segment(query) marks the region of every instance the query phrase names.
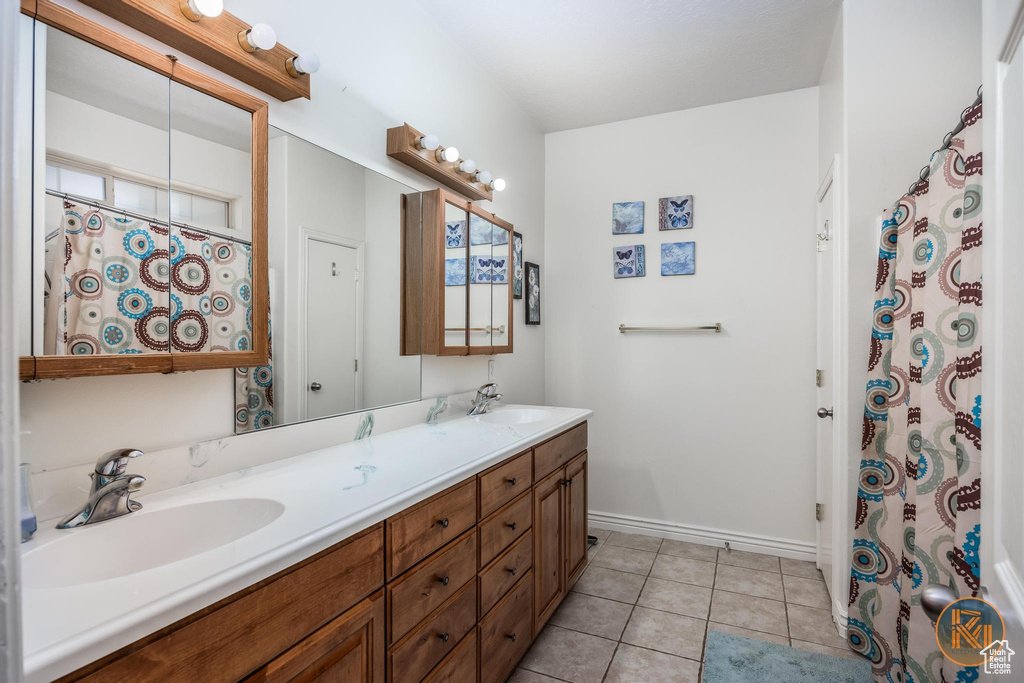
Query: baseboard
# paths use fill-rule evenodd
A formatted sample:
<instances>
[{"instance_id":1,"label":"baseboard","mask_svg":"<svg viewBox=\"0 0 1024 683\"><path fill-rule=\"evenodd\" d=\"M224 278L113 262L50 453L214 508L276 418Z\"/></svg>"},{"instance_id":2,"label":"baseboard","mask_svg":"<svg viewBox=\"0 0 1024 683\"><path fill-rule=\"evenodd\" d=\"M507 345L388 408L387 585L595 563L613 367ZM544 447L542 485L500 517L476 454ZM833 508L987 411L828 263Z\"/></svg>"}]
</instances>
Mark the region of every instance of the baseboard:
<instances>
[{"instance_id":1,"label":"baseboard","mask_svg":"<svg viewBox=\"0 0 1024 683\"><path fill-rule=\"evenodd\" d=\"M730 548L739 550L814 562L816 561L816 549L814 543L724 530L657 520L650 520L636 517L593 511L589 511L589 523L598 528L627 532L723 547L727 541Z\"/></svg>"},{"instance_id":2,"label":"baseboard","mask_svg":"<svg viewBox=\"0 0 1024 683\"><path fill-rule=\"evenodd\" d=\"M837 598L833 601L832 616L841 636L847 639L848 614L846 606L843 601Z\"/></svg>"}]
</instances>

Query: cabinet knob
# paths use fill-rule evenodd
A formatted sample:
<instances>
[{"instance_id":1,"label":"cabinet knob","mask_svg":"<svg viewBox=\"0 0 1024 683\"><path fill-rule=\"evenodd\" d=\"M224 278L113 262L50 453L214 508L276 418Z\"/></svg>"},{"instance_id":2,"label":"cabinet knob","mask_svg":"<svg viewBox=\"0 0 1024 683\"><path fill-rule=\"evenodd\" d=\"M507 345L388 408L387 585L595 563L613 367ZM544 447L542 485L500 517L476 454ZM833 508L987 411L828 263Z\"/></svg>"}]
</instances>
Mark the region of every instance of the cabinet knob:
<instances>
[{"instance_id":1,"label":"cabinet knob","mask_svg":"<svg viewBox=\"0 0 1024 683\"><path fill-rule=\"evenodd\" d=\"M438 633L438 637L444 642L448 642L450 637L449 633L445 632L447 633L439 634Z\"/></svg>"},{"instance_id":2,"label":"cabinet knob","mask_svg":"<svg viewBox=\"0 0 1024 683\"><path fill-rule=\"evenodd\" d=\"M444 576L439 578L438 581L444 586L448 586L450 582L450 577L447 575Z\"/></svg>"},{"instance_id":3,"label":"cabinet knob","mask_svg":"<svg viewBox=\"0 0 1024 683\"><path fill-rule=\"evenodd\" d=\"M570 480L564 480L560 483L564 486L562 487L568 487L570 484Z\"/></svg>"},{"instance_id":4,"label":"cabinet knob","mask_svg":"<svg viewBox=\"0 0 1024 683\"><path fill-rule=\"evenodd\" d=\"M509 522L506 526L512 530L515 531L518 525L514 522L510 523Z\"/></svg>"},{"instance_id":5,"label":"cabinet knob","mask_svg":"<svg viewBox=\"0 0 1024 683\"><path fill-rule=\"evenodd\" d=\"M512 641L516 641L516 635L515 633L511 633L506 635L506 637Z\"/></svg>"},{"instance_id":6,"label":"cabinet knob","mask_svg":"<svg viewBox=\"0 0 1024 683\"><path fill-rule=\"evenodd\" d=\"M516 477L511 477L506 480L509 485L515 486L517 479Z\"/></svg>"},{"instance_id":7,"label":"cabinet knob","mask_svg":"<svg viewBox=\"0 0 1024 683\"><path fill-rule=\"evenodd\" d=\"M449 524L449 519L447 518L443 518L438 522L442 528L448 528Z\"/></svg>"},{"instance_id":8,"label":"cabinet knob","mask_svg":"<svg viewBox=\"0 0 1024 683\"><path fill-rule=\"evenodd\" d=\"M517 569L513 567L506 570L512 575L515 576L517 572Z\"/></svg>"}]
</instances>

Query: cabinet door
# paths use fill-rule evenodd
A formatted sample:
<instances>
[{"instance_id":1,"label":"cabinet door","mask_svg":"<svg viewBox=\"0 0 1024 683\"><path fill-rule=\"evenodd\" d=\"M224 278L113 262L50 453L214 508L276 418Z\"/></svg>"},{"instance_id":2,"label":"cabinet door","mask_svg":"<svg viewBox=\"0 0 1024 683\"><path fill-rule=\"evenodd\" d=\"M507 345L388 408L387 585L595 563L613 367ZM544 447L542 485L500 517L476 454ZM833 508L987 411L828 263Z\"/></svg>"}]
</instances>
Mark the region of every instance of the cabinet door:
<instances>
[{"instance_id":1,"label":"cabinet door","mask_svg":"<svg viewBox=\"0 0 1024 683\"><path fill-rule=\"evenodd\" d=\"M587 555L588 524L587 519L587 453L585 452L568 464L565 469L565 479L567 483L565 497L565 507L566 575L567 579L566 590L570 590L585 567Z\"/></svg>"},{"instance_id":2,"label":"cabinet door","mask_svg":"<svg viewBox=\"0 0 1024 683\"><path fill-rule=\"evenodd\" d=\"M382 683L384 679L384 594L380 590L376 595L363 601L306 638L256 672L249 680L273 682L364 683Z\"/></svg>"},{"instance_id":3,"label":"cabinet door","mask_svg":"<svg viewBox=\"0 0 1024 683\"><path fill-rule=\"evenodd\" d=\"M512 288L511 281L513 272L512 263L512 231L495 222L492 222L492 247L491 256L492 272L491 295L491 327L492 353L512 353Z\"/></svg>"},{"instance_id":4,"label":"cabinet door","mask_svg":"<svg viewBox=\"0 0 1024 683\"><path fill-rule=\"evenodd\" d=\"M564 558L565 544L563 527L565 518L563 501L565 485L564 468L556 470L534 488L534 519L535 613L536 619L535 630L539 632L563 597L565 588L564 573Z\"/></svg>"},{"instance_id":5,"label":"cabinet door","mask_svg":"<svg viewBox=\"0 0 1024 683\"><path fill-rule=\"evenodd\" d=\"M467 322L468 310L467 306L469 267L469 215L467 210L448 201L444 201L444 233L443 237L444 251L443 332L439 351L440 355L459 354L464 355L467 344Z\"/></svg>"},{"instance_id":6,"label":"cabinet door","mask_svg":"<svg viewBox=\"0 0 1024 683\"><path fill-rule=\"evenodd\" d=\"M492 345L491 322L491 287L493 270L492 263L492 224L486 219L474 213L469 213L469 340L470 354L490 354Z\"/></svg>"}]
</instances>

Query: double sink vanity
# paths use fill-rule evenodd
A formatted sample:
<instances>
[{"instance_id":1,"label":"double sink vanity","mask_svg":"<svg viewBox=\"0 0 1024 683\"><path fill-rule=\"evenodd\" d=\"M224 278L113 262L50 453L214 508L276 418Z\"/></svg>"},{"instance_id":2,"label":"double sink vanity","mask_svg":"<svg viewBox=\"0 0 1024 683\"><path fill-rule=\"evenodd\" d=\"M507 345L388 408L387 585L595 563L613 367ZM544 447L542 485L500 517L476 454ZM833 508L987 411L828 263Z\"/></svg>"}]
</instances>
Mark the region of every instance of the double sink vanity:
<instances>
[{"instance_id":1,"label":"double sink vanity","mask_svg":"<svg viewBox=\"0 0 1024 683\"><path fill-rule=\"evenodd\" d=\"M26 680L216 680L503 681L585 567L587 542L587 410L507 406L479 415L414 426L146 496L141 510L104 522L66 530L43 528L23 548Z\"/></svg>"}]
</instances>

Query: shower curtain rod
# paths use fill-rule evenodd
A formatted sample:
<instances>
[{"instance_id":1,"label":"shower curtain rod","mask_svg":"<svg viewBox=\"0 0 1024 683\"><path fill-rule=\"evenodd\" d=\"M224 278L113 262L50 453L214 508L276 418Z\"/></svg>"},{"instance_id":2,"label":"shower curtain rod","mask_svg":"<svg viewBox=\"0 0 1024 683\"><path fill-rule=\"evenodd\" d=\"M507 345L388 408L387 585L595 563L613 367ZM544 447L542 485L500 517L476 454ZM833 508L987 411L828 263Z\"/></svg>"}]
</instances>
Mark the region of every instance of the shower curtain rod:
<instances>
[{"instance_id":1,"label":"shower curtain rod","mask_svg":"<svg viewBox=\"0 0 1024 683\"><path fill-rule=\"evenodd\" d=\"M977 96L974 102L962 111L960 118L956 126L944 136L942 146L931 154L933 155L949 148L954 137L963 130L966 125L965 117L968 112L983 101L982 92L982 85L977 88ZM910 185L907 192L896 201L893 206L894 211L898 207L902 197L912 195L918 186L922 183L928 180L930 173L930 163L924 166L919 173L919 178Z\"/></svg>"},{"instance_id":2,"label":"shower curtain rod","mask_svg":"<svg viewBox=\"0 0 1024 683\"><path fill-rule=\"evenodd\" d=\"M45 194L84 204L116 214L160 224L164 222L150 216L107 205L79 196L47 189ZM252 247L251 241L227 235L210 230L189 225L185 223L174 221L169 221L169 225L246 245ZM54 232L46 236L46 242L58 233Z\"/></svg>"}]
</instances>

